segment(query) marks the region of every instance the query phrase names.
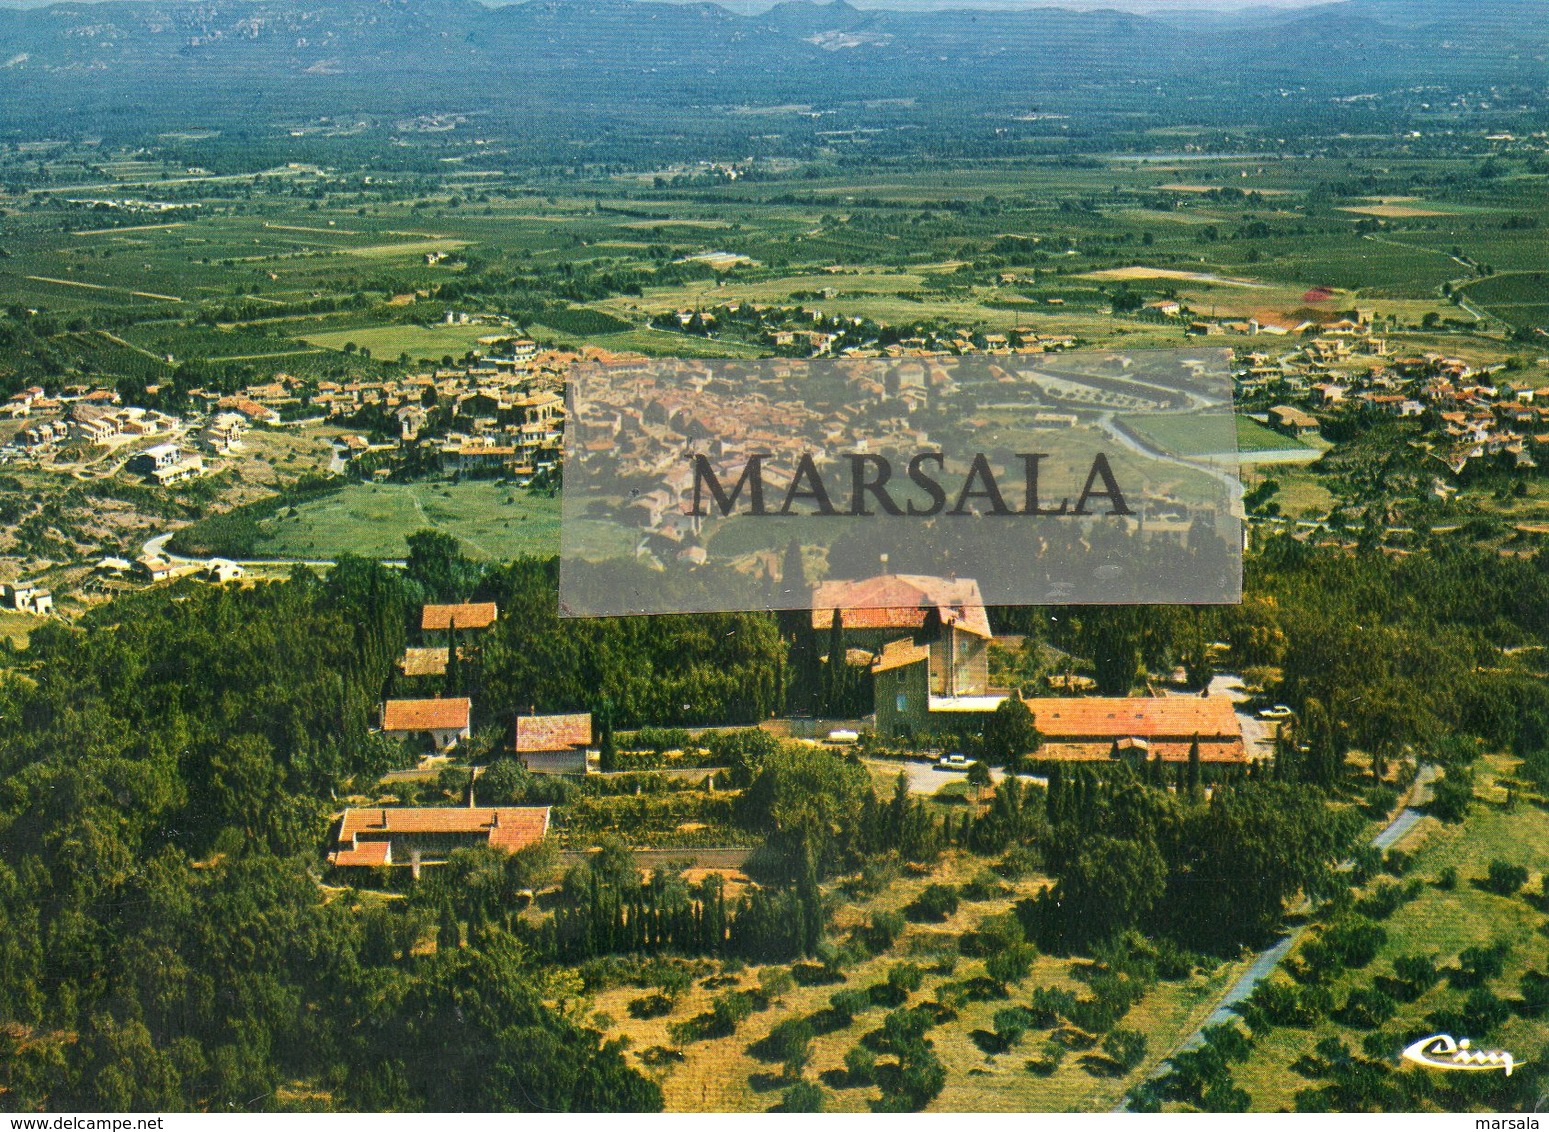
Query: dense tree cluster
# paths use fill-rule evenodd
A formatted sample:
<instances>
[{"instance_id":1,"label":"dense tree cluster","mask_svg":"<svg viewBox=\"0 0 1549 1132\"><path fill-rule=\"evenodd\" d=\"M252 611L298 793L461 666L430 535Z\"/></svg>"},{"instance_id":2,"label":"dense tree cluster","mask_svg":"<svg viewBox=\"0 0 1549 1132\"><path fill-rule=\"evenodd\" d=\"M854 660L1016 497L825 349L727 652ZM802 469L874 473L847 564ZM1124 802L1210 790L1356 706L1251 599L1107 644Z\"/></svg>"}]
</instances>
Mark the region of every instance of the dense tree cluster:
<instances>
[{"instance_id":1,"label":"dense tree cluster","mask_svg":"<svg viewBox=\"0 0 1549 1132\"><path fill-rule=\"evenodd\" d=\"M119 1111L270 1108L657 1108L661 1094L625 1065L618 1050L553 1006L556 976L493 924L466 947L416 948L428 922L417 907L365 910L326 897L315 875L329 795L387 769L394 750L368 733L368 724L404 636L416 583L393 571L359 561L340 563L324 583L307 573L245 590L190 586L152 591L99 608L74 625L41 627L0 686L0 1013L4 1107Z\"/></svg>"}]
</instances>

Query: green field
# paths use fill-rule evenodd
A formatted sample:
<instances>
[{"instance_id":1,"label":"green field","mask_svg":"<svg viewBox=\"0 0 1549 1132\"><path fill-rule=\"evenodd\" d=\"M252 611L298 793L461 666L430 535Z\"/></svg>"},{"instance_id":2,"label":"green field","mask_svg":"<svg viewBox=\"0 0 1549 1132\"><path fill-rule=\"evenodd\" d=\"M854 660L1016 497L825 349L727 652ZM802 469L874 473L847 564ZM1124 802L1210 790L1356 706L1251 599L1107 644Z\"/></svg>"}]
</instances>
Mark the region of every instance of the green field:
<instances>
[{"instance_id":1,"label":"green field","mask_svg":"<svg viewBox=\"0 0 1549 1132\"><path fill-rule=\"evenodd\" d=\"M402 559L408 554L406 536L427 528L451 534L462 543L463 553L475 559L502 561L521 556L549 557L559 552L560 501L494 481L466 481L458 483L353 484L328 497L283 510L280 515L262 522L263 537L253 556L263 558L332 559L347 553L381 559Z\"/></svg>"},{"instance_id":2,"label":"green field","mask_svg":"<svg viewBox=\"0 0 1549 1132\"><path fill-rule=\"evenodd\" d=\"M1219 422L1212 420L1206 425L1199 416L1153 416L1124 418L1124 424L1164 449L1184 457L1217 454L1226 447L1221 441ZM1297 440L1278 433L1250 417L1238 415L1236 419L1236 444L1239 452L1285 451L1303 451L1308 447Z\"/></svg>"},{"instance_id":3,"label":"green field","mask_svg":"<svg viewBox=\"0 0 1549 1132\"><path fill-rule=\"evenodd\" d=\"M1549 325L1549 276L1540 271L1495 275L1470 285L1463 290L1470 301L1514 326L1525 327Z\"/></svg>"},{"instance_id":4,"label":"green field","mask_svg":"<svg viewBox=\"0 0 1549 1132\"><path fill-rule=\"evenodd\" d=\"M412 359L429 358L439 359L448 354L459 357L470 350L479 349L479 338L506 332L498 327L483 325L439 325L428 327L413 325L392 324L380 326L307 334L304 340L312 345L333 350L340 350L351 343L378 358L390 360L406 354Z\"/></svg>"}]
</instances>

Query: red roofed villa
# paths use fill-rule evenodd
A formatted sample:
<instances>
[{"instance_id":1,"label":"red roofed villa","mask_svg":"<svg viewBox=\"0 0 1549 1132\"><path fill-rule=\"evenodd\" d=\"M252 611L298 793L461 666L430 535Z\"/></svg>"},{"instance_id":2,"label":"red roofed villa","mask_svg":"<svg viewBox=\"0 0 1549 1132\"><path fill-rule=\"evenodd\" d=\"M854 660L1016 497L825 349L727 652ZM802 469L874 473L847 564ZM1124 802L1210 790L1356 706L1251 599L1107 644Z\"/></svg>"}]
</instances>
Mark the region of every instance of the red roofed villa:
<instances>
[{"instance_id":1,"label":"red roofed villa","mask_svg":"<svg viewBox=\"0 0 1549 1132\"><path fill-rule=\"evenodd\" d=\"M454 748L460 739L467 739L471 733L471 700L466 697L438 699L390 700L385 703L382 715L382 732L404 738L427 737L439 753Z\"/></svg>"},{"instance_id":2,"label":"red roofed villa","mask_svg":"<svg viewBox=\"0 0 1549 1132\"><path fill-rule=\"evenodd\" d=\"M417 879L421 866L443 864L453 850L483 846L510 853L538 844L548 833L550 817L549 807L471 807L346 809L328 862L337 867L410 867Z\"/></svg>"},{"instance_id":3,"label":"red roofed villa","mask_svg":"<svg viewBox=\"0 0 1549 1132\"><path fill-rule=\"evenodd\" d=\"M832 627L836 614L847 645L858 645L871 651L878 731L889 736L928 729L928 713L940 710L993 710L994 704L983 705L989 689L988 648L993 635L977 580L890 574L857 580L832 580L819 583L812 594L811 628L819 633Z\"/></svg>"}]
</instances>

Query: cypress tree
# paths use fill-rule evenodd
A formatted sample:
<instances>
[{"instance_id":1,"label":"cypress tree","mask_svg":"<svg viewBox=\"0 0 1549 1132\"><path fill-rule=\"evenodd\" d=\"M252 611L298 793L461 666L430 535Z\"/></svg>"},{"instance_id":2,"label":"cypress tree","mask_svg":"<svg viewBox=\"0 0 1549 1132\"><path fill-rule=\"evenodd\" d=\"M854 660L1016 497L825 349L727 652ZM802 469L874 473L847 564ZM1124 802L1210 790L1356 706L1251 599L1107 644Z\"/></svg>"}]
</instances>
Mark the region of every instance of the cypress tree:
<instances>
[{"instance_id":1,"label":"cypress tree","mask_svg":"<svg viewBox=\"0 0 1549 1132\"><path fill-rule=\"evenodd\" d=\"M1046 801L1046 813L1051 825L1056 826L1064 819L1065 785L1061 763L1053 762L1049 768Z\"/></svg>"},{"instance_id":2,"label":"cypress tree","mask_svg":"<svg viewBox=\"0 0 1549 1132\"><path fill-rule=\"evenodd\" d=\"M836 608L833 612L829 631L827 657L824 671L822 699L824 712L830 714L836 713L843 688L843 675L845 664L841 610Z\"/></svg>"}]
</instances>

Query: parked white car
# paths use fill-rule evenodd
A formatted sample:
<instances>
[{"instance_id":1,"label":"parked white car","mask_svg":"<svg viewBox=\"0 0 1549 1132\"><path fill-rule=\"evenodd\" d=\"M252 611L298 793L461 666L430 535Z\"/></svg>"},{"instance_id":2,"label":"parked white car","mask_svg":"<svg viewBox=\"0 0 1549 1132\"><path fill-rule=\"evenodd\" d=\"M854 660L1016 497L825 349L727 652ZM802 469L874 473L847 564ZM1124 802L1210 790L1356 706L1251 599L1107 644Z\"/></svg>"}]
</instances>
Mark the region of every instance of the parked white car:
<instances>
[{"instance_id":1,"label":"parked white car","mask_svg":"<svg viewBox=\"0 0 1549 1132\"><path fill-rule=\"evenodd\" d=\"M1276 705L1270 708L1262 709L1258 714L1261 719L1278 721L1294 717L1294 711L1287 705Z\"/></svg>"},{"instance_id":2,"label":"parked white car","mask_svg":"<svg viewBox=\"0 0 1549 1132\"><path fill-rule=\"evenodd\" d=\"M940 758L936 764L937 769L948 770L967 770L973 761L962 754L953 752Z\"/></svg>"}]
</instances>

